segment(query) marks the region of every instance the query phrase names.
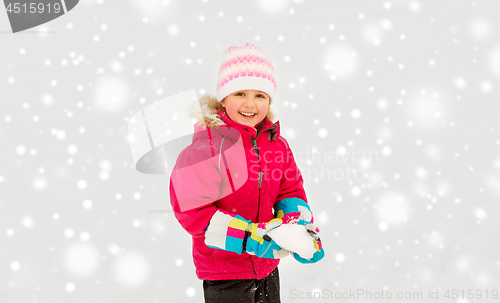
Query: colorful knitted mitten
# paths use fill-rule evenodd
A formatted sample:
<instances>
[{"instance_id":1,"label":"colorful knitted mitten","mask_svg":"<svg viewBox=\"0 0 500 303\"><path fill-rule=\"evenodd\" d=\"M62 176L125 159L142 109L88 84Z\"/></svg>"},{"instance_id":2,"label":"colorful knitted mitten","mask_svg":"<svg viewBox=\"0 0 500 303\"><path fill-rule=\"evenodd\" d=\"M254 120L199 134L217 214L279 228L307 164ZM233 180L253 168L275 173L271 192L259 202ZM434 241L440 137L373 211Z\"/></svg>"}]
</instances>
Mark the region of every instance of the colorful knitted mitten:
<instances>
[{"instance_id":1,"label":"colorful knitted mitten","mask_svg":"<svg viewBox=\"0 0 500 303\"><path fill-rule=\"evenodd\" d=\"M290 252L279 247L266 233L282 224L282 219L276 218L266 223L253 223L249 220L245 220L243 217L219 209L212 217L205 234L205 244L210 247L235 252L240 254L245 251L249 254L263 258L278 259L289 255Z\"/></svg>"},{"instance_id":2,"label":"colorful knitted mitten","mask_svg":"<svg viewBox=\"0 0 500 303\"><path fill-rule=\"evenodd\" d=\"M294 223L294 221L301 219L314 223L313 215L309 206L304 200L297 198L286 198L277 202L275 210L275 217L282 219L284 224L290 223Z\"/></svg>"}]
</instances>

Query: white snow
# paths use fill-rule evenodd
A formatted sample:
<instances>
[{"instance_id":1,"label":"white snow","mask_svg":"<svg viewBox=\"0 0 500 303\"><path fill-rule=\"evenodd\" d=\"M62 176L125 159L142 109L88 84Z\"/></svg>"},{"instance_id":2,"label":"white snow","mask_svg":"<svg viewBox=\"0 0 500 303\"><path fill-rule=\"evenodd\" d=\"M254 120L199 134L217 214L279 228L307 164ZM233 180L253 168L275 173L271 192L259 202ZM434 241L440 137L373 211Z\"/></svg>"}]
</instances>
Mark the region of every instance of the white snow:
<instances>
[{"instance_id":1,"label":"white snow","mask_svg":"<svg viewBox=\"0 0 500 303\"><path fill-rule=\"evenodd\" d=\"M83 190L84 189L87 187L87 181L82 179L80 180L78 180L77 185L78 188Z\"/></svg>"},{"instance_id":2,"label":"white snow","mask_svg":"<svg viewBox=\"0 0 500 303\"><path fill-rule=\"evenodd\" d=\"M500 1L456 1L451 14L449 7L422 0L399 0L367 1L363 7L339 0L337 14L305 0L254 1L250 10L217 7L214 0L195 1L187 6L173 0L131 0L123 7L133 18L126 36L120 35L124 25L89 14L69 14L60 24L67 32L84 36L70 45L51 44L47 52L40 52L21 38L11 43L1 60L7 71L0 75L0 93L8 101L0 107L0 153L4 160L0 166L0 213L10 213L1 223L0 242L11 244L13 254L3 259L2 270L10 277L0 285L0 297L8 293L21 302L50 301L49 296L77 296L86 302L104 287L120 301L139 293L145 302L158 302L167 294L168 302L203 301L203 290L194 273L191 237L176 220L168 201L168 175L142 174L136 170L129 145L145 133L146 148L151 148L148 130L162 129L156 134L167 141L192 137L194 124L180 101L153 110L151 106L173 94L194 89L197 95L214 94L221 54L239 35L207 39L199 28L217 32L232 27L244 27L249 36L268 44L268 53L275 64L278 98L271 105L302 173L316 223L325 237L332 236L336 247L324 246L327 257L314 266L302 266L293 258L284 259L283 277L300 267L302 276L287 282L297 297L315 293L326 299L323 280L339 288L343 280L331 278L332 269L344 280L359 282L360 287L395 291L404 284L422 289L436 287L436 282L449 280L487 290L500 276L500 259L492 259L500 245L495 222L500 194L500 154L493 149L500 147L500 125L487 117L500 91L500 25L486 9L500 6ZM345 209L345 223L364 235L351 251L349 236L337 227L335 208ZM252 19L255 13L283 21L283 26L257 36L261 29ZM81 0L77 6L120 9L120 1ZM127 142L127 123L137 111L142 111L138 132ZM143 34L148 29L163 33L162 46L144 42ZM35 29L37 38L48 40L57 23L47 23ZM187 9L199 12L193 15L193 27L171 17ZM58 207L47 199L72 202ZM284 241L299 244L296 235L286 237ZM38 279L43 272L52 272L52 278ZM471 186L459 186L465 178L473 181ZM166 212L137 213L143 210L161 209ZM421 51L407 51L413 45L422 45ZM366 262L368 270L360 270L359 260ZM450 265L442 272L443 256ZM156 126L147 118L151 116L158 117ZM168 242L175 241L175 250L165 246ZM446 19L449 27L435 27ZM114 42L115 47L93 47ZM401 22L402 13L413 21ZM126 255L133 250L141 254L135 257ZM403 279L390 279L400 271ZM160 145L151 132L155 148ZM388 259L380 265L380 255ZM28 75L33 68L41 72ZM465 20L462 12L470 12Z\"/></svg>"},{"instance_id":3,"label":"white snow","mask_svg":"<svg viewBox=\"0 0 500 303\"><path fill-rule=\"evenodd\" d=\"M129 252L124 255L118 258L115 264L114 269L115 276L117 277L119 282L127 286L137 286L145 282L150 274L151 270L151 266L149 261L142 253L134 252Z\"/></svg>"},{"instance_id":4,"label":"white snow","mask_svg":"<svg viewBox=\"0 0 500 303\"><path fill-rule=\"evenodd\" d=\"M14 271L19 271L20 267L20 263L17 261L13 261L11 264L11 270Z\"/></svg>"},{"instance_id":5,"label":"white snow","mask_svg":"<svg viewBox=\"0 0 500 303\"><path fill-rule=\"evenodd\" d=\"M93 204L91 200L87 199L84 201L83 202L83 207L86 209L90 209L92 208L92 204Z\"/></svg>"},{"instance_id":6,"label":"white snow","mask_svg":"<svg viewBox=\"0 0 500 303\"><path fill-rule=\"evenodd\" d=\"M351 117L355 119L358 119L361 115L361 111L358 109L356 108L352 110L351 113Z\"/></svg>"},{"instance_id":7,"label":"white snow","mask_svg":"<svg viewBox=\"0 0 500 303\"><path fill-rule=\"evenodd\" d=\"M384 222L390 225L397 226L403 224L407 219L410 213L410 209L411 205L401 192L388 192L381 195L378 199L378 205L377 214L381 222Z\"/></svg>"},{"instance_id":8,"label":"white snow","mask_svg":"<svg viewBox=\"0 0 500 303\"><path fill-rule=\"evenodd\" d=\"M42 177L36 177L32 184L34 189L37 190L42 190L46 188L47 186L47 179L46 179Z\"/></svg>"},{"instance_id":9,"label":"white snow","mask_svg":"<svg viewBox=\"0 0 500 303\"><path fill-rule=\"evenodd\" d=\"M75 243L70 246L66 248L63 254L63 258L64 266L67 272L76 277L88 277L95 273L99 269L100 261L100 254L96 246L86 243Z\"/></svg>"},{"instance_id":10,"label":"white snow","mask_svg":"<svg viewBox=\"0 0 500 303\"><path fill-rule=\"evenodd\" d=\"M344 43L345 44L335 44L330 46L323 54L322 60L324 68L330 75L332 79L343 79L348 78L354 74L358 65L358 61L356 57L355 52L353 48Z\"/></svg>"},{"instance_id":11,"label":"white snow","mask_svg":"<svg viewBox=\"0 0 500 303\"><path fill-rule=\"evenodd\" d=\"M68 282L65 287L67 292L74 292L75 288L76 288L74 283Z\"/></svg>"},{"instance_id":12,"label":"white snow","mask_svg":"<svg viewBox=\"0 0 500 303\"><path fill-rule=\"evenodd\" d=\"M489 37L492 31L491 24L488 20L484 19L478 19L480 20L476 20L470 24L469 25L469 34L470 34L475 38L480 40L485 39Z\"/></svg>"},{"instance_id":13,"label":"white snow","mask_svg":"<svg viewBox=\"0 0 500 303\"><path fill-rule=\"evenodd\" d=\"M474 213L477 219L482 220L486 219L487 215L487 213L483 208L479 207L478 207L474 209Z\"/></svg>"},{"instance_id":14,"label":"white snow","mask_svg":"<svg viewBox=\"0 0 500 303\"><path fill-rule=\"evenodd\" d=\"M74 232L71 228L67 228L64 232L64 235L68 238L72 238L74 236Z\"/></svg>"},{"instance_id":15,"label":"white snow","mask_svg":"<svg viewBox=\"0 0 500 303\"><path fill-rule=\"evenodd\" d=\"M325 138L327 136L328 132L326 128L320 128L318 132L318 136L322 138Z\"/></svg>"},{"instance_id":16,"label":"white snow","mask_svg":"<svg viewBox=\"0 0 500 303\"><path fill-rule=\"evenodd\" d=\"M35 226L34 221L31 217L27 216L23 216L21 220L22 225L26 228L29 229L31 229Z\"/></svg>"},{"instance_id":17,"label":"white snow","mask_svg":"<svg viewBox=\"0 0 500 303\"><path fill-rule=\"evenodd\" d=\"M196 294L196 289L193 287L188 287L186 290L186 295L189 297L194 297Z\"/></svg>"},{"instance_id":18,"label":"white snow","mask_svg":"<svg viewBox=\"0 0 500 303\"><path fill-rule=\"evenodd\" d=\"M310 259L316 251L313 240L312 236L309 234L304 226L296 224L284 224L279 227L272 230L267 233L281 248L294 252L298 254L303 258Z\"/></svg>"},{"instance_id":19,"label":"white snow","mask_svg":"<svg viewBox=\"0 0 500 303\"><path fill-rule=\"evenodd\" d=\"M500 45L498 45L492 49L488 57L488 64L491 72L496 75L500 77Z\"/></svg>"}]
</instances>

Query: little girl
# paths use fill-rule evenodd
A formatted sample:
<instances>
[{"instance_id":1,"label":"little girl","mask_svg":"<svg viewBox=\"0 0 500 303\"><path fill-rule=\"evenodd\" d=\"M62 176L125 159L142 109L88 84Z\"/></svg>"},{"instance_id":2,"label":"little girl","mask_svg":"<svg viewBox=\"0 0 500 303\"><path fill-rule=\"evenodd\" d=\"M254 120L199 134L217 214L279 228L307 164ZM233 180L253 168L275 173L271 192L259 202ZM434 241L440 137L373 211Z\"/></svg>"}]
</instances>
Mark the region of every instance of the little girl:
<instances>
[{"instance_id":1,"label":"little girl","mask_svg":"<svg viewBox=\"0 0 500 303\"><path fill-rule=\"evenodd\" d=\"M300 263L314 263L323 258L324 254L318 234L320 230L313 225L313 219L303 186L303 180L287 141L280 134L279 120L273 123L274 115L270 107L276 92L275 72L270 57L252 42L229 47L222 56L215 97L204 95L191 108L191 116L197 120L192 143L180 153L170 178L170 192L171 204L176 218L187 232L193 236L193 256L197 277L203 281L205 302L280 302L278 265L279 259L290 254ZM302 258L297 254L281 248L267 233L283 224L303 224L313 238L316 253L309 259Z\"/></svg>"}]
</instances>

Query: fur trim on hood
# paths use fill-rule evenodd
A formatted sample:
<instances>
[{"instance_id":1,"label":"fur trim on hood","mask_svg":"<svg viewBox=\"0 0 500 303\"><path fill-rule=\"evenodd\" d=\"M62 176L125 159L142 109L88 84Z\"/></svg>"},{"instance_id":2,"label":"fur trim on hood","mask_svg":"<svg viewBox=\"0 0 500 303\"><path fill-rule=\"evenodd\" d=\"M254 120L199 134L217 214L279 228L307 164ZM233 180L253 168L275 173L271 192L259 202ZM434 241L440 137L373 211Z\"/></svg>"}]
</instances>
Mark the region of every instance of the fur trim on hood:
<instances>
[{"instance_id":1,"label":"fur trim on hood","mask_svg":"<svg viewBox=\"0 0 500 303\"><path fill-rule=\"evenodd\" d=\"M195 119L200 126L204 127L204 125L211 127L218 127L225 124L221 118L218 113L220 108L222 108L221 103L217 101L217 98L208 94L204 94L199 98L197 102L193 102L189 105L188 109L190 117ZM270 106L267 113L267 117L270 121L274 123L275 116L273 111Z\"/></svg>"}]
</instances>

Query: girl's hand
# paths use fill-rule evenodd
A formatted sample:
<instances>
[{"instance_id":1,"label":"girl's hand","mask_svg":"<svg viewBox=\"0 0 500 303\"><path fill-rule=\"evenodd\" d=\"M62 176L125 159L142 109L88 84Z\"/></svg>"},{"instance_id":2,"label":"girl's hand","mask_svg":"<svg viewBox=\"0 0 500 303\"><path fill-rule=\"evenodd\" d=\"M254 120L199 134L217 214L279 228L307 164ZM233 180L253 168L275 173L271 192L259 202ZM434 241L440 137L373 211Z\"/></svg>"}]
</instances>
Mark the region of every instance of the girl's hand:
<instances>
[{"instance_id":1,"label":"girl's hand","mask_svg":"<svg viewBox=\"0 0 500 303\"><path fill-rule=\"evenodd\" d=\"M238 215L219 209L218 209L212 217L205 233L205 244L209 247L234 252L240 254L244 252L263 258L278 259L288 256L290 252L282 248L265 233L284 224L280 218L274 218L268 222L254 223Z\"/></svg>"},{"instance_id":2,"label":"girl's hand","mask_svg":"<svg viewBox=\"0 0 500 303\"><path fill-rule=\"evenodd\" d=\"M251 255L255 255L261 258L279 259L287 256L291 253L289 251L281 248L267 233L272 230L282 225L283 221L279 218L276 218L266 223L253 223L249 224L247 231L247 237L245 247L245 251Z\"/></svg>"}]
</instances>

